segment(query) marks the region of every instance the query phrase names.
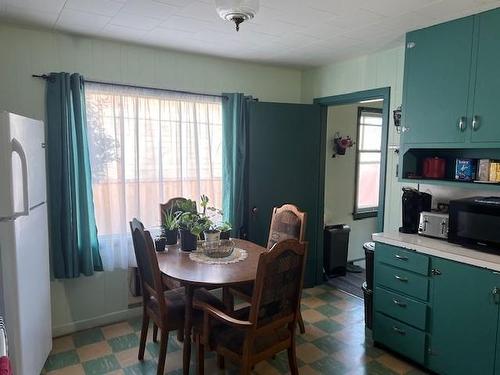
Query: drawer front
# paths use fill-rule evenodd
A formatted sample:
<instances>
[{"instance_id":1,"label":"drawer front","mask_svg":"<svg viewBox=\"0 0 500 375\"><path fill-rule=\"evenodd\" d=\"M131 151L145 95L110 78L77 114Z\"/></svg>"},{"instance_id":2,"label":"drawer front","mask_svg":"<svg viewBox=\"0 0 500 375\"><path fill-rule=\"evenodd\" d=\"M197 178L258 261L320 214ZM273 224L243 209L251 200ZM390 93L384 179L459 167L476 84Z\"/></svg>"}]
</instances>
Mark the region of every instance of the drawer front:
<instances>
[{"instance_id":1,"label":"drawer front","mask_svg":"<svg viewBox=\"0 0 500 375\"><path fill-rule=\"evenodd\" d=\"M403 296L396 293L391 292L380 287L375 287L375 311L381 312L403 322L420 329L426 330L427 304Z\"/></svg>"},{"instance_id":2,"label":"drawer front","mask_svg":"<svg viewBox=\"0 0 500 375\"><path fill-rule=\"evenodd\" d=\"M419 299L427 301L428 297L428 278L424 276L393 267L380 263L376 263L375 266L375 277L374 277L376 285L382 286L393 290L401 292L409 296L415 297Z\"/></svg>"},{"instance_id":3,"label":"drawer front","mask_svg":"<svg viewBox=\"0 0 500 375\"><path fill-rule=\"evenodd\" d=\"M424 332L388 317L380 313L375 313L374 320L374 325L373 336L375 341L381 343L391 349L411 359L420 364L424 364L425 360L425 345L426 337Z\"/></svg>"},{"instance_id":4,"label":"drawer front","mask_svg":"<svg viewBox=\"0 0 500 375\"><path fill-rule=\"evenodd\" d=\"M397 247L380 243L376 243L375 256L376 261L384 263L407 270L427 276L429 271L429 257L425 255L416 253L415 251L407 250Z\"/></svg>"}]
</instances>

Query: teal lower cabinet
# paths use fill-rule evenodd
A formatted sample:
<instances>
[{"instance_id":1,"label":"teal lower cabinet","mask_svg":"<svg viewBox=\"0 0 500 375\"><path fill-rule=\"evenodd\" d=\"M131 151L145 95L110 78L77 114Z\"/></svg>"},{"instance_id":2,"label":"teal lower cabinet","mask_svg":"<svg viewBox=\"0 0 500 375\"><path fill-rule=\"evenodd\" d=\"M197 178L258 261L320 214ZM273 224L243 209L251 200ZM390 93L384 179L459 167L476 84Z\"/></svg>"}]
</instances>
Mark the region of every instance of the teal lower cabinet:
<instances>
[{"instance_id":1,"label":"teal lower cabinet","mask_svg":"<svg viewBox=\"0 0 500 375\"><path fill-rule=\"evenodd\" d=\"M375 342L388 348L439 374L483 374L500 375L500 334L499 330L500 304L500 275L490 270L423 254L376 242L374 269L374 311L373 338ZM406 259L400 262L402 256Z\"/></svg>"},{"instance_id":2,"label":"teal lower cabinet","mask_svg":"<svg viewBox=\"0 0 500 375\"><path fill-rule=\"evenodd\" d=\"M432 266L437 275L433 277L432 320L430 329L429 352L428 363L431 370L441 374L492 374L495 364L495 357L499 308L493 292L500 279L491 271L439 258L432 258Z\"/></svg>"}]
</instances>

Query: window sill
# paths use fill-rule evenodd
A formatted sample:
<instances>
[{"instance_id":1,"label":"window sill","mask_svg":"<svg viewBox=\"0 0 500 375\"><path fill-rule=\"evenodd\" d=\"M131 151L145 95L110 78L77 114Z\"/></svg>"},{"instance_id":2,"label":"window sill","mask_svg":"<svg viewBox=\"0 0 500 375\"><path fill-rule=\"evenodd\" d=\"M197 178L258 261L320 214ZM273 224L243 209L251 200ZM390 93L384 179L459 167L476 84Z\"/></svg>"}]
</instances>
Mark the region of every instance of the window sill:
<instances>
[{"instance_id":1,"label":"window sill","mask_svg":"<svg viewBox=\"0 0 500 375\"><path fill-rule=\"evenodd\" d=\"M367 211L365 212L357 212L353 213L353 220L361 220L363 219L377 217L378 213L378 211Z\"/></svg>"}]
</instances>

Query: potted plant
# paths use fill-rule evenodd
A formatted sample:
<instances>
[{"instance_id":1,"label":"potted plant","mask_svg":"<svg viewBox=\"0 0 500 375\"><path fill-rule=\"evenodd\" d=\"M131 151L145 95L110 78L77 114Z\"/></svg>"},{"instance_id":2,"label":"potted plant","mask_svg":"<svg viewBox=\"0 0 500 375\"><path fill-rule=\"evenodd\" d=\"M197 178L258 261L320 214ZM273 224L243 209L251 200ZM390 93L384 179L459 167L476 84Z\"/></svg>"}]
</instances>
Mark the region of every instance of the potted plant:
<instances>
[{"instance_id":1,"label":"potted plant","mask_svg":"<svg viewBox=\"0 0 500 375\"><path fill-rule=\"evenodd\" d=\"M171 208L169 211L164 214L164 222L162 228L162 233L166 240L166 245L173 245L177 243L178 234L179 226L179 215L175 214Z\"/></svg>"},{"instance_id":2,"label":"potted plant","mask_svg":"<svg viewBox=\"0 0 500 375\"><path fill-rule=\"evenodd\" d=\"M200 235L207 227L207 220L199 214L195 212L182 212L179 216L180 238L181 250L186 251L192 251L196 250L197 246L197 242Z\"/></svg>"},{"instance_id":3,"label":"potted plant","mask_svg":"<svg viewBox=\"0 0 500 375\"><path fill-rule=\"evenodd\" d=\"M232 229L232 227L230 223L228 221L224 221L223 223L218 226L220 227L218 227L221 233L220 234L220 239L223 239L228 240L230 237L230 233Z\"/></svg>"}]
</instances>

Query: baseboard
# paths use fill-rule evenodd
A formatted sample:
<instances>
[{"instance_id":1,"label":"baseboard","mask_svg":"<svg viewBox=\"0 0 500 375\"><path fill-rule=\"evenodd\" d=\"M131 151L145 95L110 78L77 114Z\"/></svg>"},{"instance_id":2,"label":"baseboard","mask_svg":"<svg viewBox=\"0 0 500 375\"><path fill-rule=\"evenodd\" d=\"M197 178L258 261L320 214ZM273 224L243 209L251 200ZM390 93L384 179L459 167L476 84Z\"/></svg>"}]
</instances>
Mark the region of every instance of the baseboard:
<instances>
[{"instance_id":1,"label":"baseboard","mask_svg":"<svg viewBox=\"0 0 500 375\"><path fill-rule=\"evenodd\" d=\"M142 315L142 307L140 306L138 307L131 308L124 310L118 311L88 319L76 321L62 325L52 327L52 333L53 337L64 336L78 331L114 323L122 321Z\"/></svg>"}]
</instances>

